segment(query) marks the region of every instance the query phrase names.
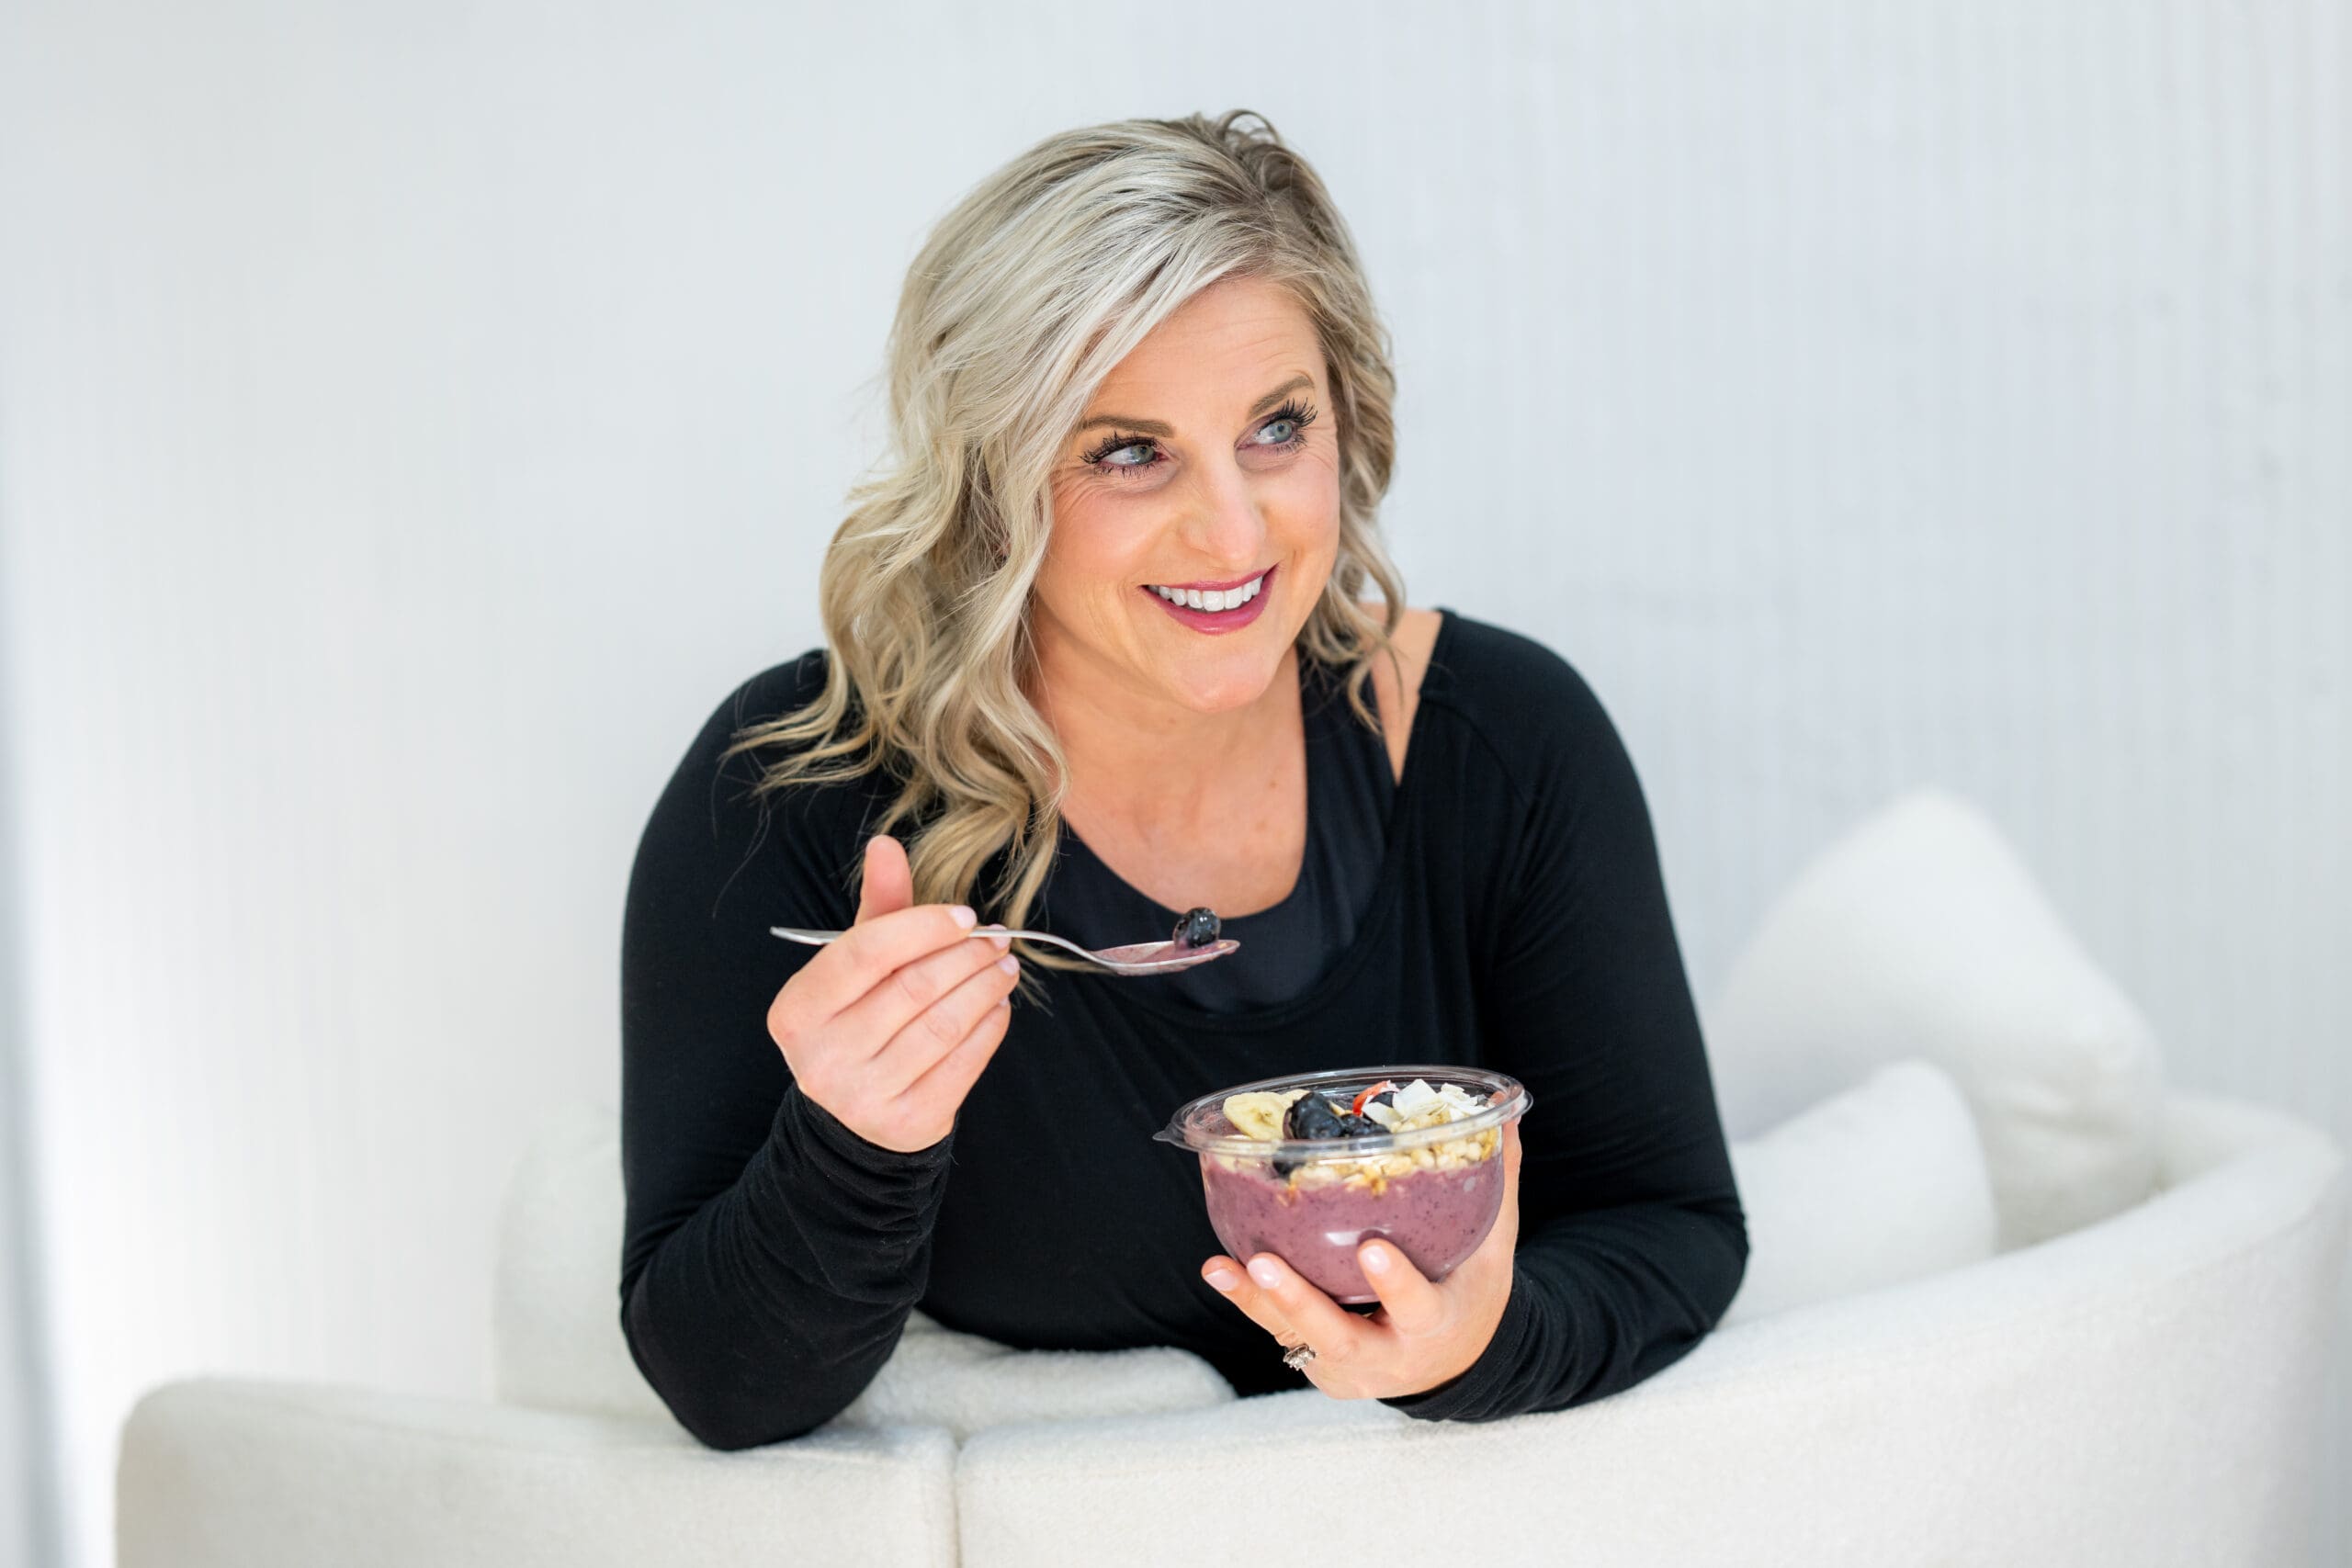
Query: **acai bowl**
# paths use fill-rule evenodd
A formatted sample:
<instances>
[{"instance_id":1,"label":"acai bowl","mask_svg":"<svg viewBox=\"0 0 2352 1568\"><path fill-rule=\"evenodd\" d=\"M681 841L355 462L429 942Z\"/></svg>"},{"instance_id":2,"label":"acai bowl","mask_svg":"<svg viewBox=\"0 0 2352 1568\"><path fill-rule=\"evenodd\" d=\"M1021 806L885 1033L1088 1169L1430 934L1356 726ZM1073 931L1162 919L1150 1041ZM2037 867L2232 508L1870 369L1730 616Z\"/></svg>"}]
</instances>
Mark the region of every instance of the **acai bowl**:
<instances>
[{"instance_id":1,"label":"acai bowl","mask_svg":"<svg viewBox=\"0 0 2352 1568\"><path fill-rule=\"evenodd\" d=\"M1215 1234L1238 1261L1272 1252L1338 1303L1359 1305L1378 1300L1358 1266L1355 1248L1367 1237L1384 1236L1431 1280L1442 1279L1477 1248L1494 1224L1503 1195L1502 1131L1532 1105L1526 1088L1508 1075L1460 1066L1423 1065L1329 1071L1265 1079L1204 1095L1180 1108L1156 1137L1198 1154L1205 1202Z\"/></svg>"}]
</instances>

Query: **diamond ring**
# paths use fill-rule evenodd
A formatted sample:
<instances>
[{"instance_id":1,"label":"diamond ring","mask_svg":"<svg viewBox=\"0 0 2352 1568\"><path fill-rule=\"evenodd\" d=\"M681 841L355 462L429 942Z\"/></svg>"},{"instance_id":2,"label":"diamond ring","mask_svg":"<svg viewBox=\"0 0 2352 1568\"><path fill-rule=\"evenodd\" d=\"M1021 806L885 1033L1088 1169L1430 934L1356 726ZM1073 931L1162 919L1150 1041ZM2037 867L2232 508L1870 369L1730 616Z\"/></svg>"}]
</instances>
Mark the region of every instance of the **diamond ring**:
<instances>
[{"instance_id":1,"label":"diamond ring","mask_svg":"<svg viewBox=\"0 0 2352 1568\"><path fill-rule=\"evenodd\" d=\"M1303 1343L1287 1349L1283 1359L1285 1365L1293 1371L1303 1371L1306 1364L1317 1357L1317 1353L1311 1346Z\"/></svg>"}]
</instances>

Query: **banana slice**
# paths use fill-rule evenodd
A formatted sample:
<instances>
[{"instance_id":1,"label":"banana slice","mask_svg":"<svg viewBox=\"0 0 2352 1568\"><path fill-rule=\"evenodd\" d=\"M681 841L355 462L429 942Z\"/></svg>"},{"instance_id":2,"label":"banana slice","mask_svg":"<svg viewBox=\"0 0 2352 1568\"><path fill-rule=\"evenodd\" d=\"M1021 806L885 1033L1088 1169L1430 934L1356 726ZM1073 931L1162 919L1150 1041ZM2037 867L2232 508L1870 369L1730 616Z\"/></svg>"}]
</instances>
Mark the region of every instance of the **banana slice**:
<instances>
[{"instance_id":1,"label":"banana slice","mask_svg":"<svg viewBox=\"0 0 2352 1568\"><path fill-rule=\"evenodd\" d=\"M1222 1103L1222 1111L1227 1120L1237 1131L1255 1139L1272 1142L1281 1139L1283 1117L1288 1106L1305 1093L1305 1089L1294 1089L1279 1093L1263 1091L1229 1096Z\"/></svg>"}]
</instances>

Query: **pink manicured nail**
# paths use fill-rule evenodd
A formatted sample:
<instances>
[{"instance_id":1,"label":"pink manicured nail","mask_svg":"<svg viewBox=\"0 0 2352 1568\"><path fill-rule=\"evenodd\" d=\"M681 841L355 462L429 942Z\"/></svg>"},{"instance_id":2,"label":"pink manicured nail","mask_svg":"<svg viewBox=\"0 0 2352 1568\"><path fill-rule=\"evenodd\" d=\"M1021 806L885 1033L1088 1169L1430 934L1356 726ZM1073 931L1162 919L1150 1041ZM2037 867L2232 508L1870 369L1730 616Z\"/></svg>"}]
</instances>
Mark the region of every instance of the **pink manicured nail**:
<instances>
[{"instance_id":1,"label":"pink manicured nail","mask_svg":"<svg viewBox=\"0 0 2352 1568\"><path fill-rule=\"evenodd\" d=\"M1250 1277L1262 1287L1272 1289L1280 1282L1280 1271L1270 1258L1261 1258L1253 1260L1248 1265Z\"/></svg>"},{"instance_id":2,"label":"pink manicured nail","mask_svg":"<svg viewBox=\"0 0 2352 1568\"><path fill-rule=\"evenodd\" d=\"M1208 1272L1204 1277L1210 1285L1220 1292L1229 1293L1239 1284L1239 1277L1228 1269L1219 1269Z\"/></svg>"},{"instance_id":3,"label":"pink manicured nail","mask_svg":"<svg viewBox=\"0 0 2352 1568\"><path fill-rule=\"evenodd\" d=\"M1375 1273L1384 1273L1387 1271L1390 1260L1386 1249L1378 1246L1370 1246L1362 1250L1361 1259L1364 1268Z\"/></svg>"},{"instance_id":4,"label":"pink manicured nail","mask_svg":"<svg viewBox=\"0 0 2352 1568\"><path fill-rule=\"evenodd\" d=\"M977 914L969 906L959 905L951 908L951 916L958 925L967 930L971 929L977 922Z\"/></svg>"}]
</instances>

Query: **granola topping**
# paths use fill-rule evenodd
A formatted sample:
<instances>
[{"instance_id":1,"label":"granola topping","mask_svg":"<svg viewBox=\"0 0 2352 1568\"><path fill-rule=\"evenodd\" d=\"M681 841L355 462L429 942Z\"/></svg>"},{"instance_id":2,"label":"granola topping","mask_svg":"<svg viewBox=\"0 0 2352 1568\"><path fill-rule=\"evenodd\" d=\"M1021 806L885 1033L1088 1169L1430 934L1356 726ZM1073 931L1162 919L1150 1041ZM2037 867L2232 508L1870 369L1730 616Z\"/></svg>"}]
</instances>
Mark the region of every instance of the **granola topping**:
<instances>
[{"instance_id":1,"label":"granola topping","mask_svg":"<svg viewBox=\"0 0 2352 1568\"><path fill-rule=\"evenodd\" d=\"M1227 1122L1238 1133L1261 1142L1398 1134L1464 1121L1487 1106L1486 1098L1450 1082L1434 1085L1417 1077L1399 1089L1384 1080L1354 1097L1353 1102L1331 1102L1303 1089L1230 1095L1221 1104ZM1293 1189L1307 1189L1339 1185L1381 1192L1391 1179L1419 1170L1461 1168L1492 1157L1500 1148L1500 1128L1491 1127L1464 1136L1425 1144L1416 1148L1346 1157L1316 1158L1295 1163L1277 1157L1272 1162L1275 1175L1287 1177ZM1239 1169L1246 1162L1238 1157L1216 1156L1227 1169Z\"/></svg>"}]
</instances>

